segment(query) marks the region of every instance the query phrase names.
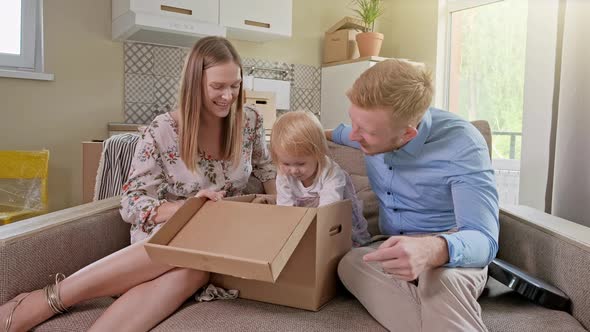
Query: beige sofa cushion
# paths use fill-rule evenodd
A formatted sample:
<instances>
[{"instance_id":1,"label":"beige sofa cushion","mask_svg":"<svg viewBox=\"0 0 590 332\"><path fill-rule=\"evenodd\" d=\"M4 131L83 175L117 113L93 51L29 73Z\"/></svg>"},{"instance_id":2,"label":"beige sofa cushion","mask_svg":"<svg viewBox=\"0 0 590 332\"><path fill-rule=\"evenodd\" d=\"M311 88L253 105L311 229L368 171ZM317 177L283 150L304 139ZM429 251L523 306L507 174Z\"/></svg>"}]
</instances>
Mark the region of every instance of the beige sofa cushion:
<instances>
[{"instance_id":1,"label":"beige sofa cushion","mask_svg":"<svg viewBox=\"0 0 590 332\"><path fill-rule=\"evenodd\" d=\"M542 307L531 302L494 279L490 278L487 283L485 292L478 301L482 308L482 317L485 324L489 331L545 332L555 331L582 332L586 330L574 317L567 313L562 311L552 310Z\"/></svg>"},{"instance_id":2,"label":"beige sofa cushion","mask_svg":"<svg viewBox=\"0 0 590 332\"><path fill-rule=\"evenodd\" d=\"M523 269L527 272L559 288L569 296L572 302L571 312L586 328L590 328L590 277L590 233L588 228L525 206L519 206L500 211L500 230L499 251L497 257Z\"/></svg>"},{"instance_id":3,"label":"beige sofa cushion","mask_svg":"<svg viewBox=\"0 0 590 332\"><path fill-rule=\"evenodd\" d=\"M313 312L276 305L242 299L217 301L200 303L191 300L186 303L172 316L162 322L152 330L156 332L189 331L349 331L387 331L373 319L357 300L348 294L344 294L337 297L326 305L318 312ZM57 316L37 327L35 331L45 332L86 331L113 300L109 297L91 301L76 307L68 314Z\"/></svg>"}]
</instances>

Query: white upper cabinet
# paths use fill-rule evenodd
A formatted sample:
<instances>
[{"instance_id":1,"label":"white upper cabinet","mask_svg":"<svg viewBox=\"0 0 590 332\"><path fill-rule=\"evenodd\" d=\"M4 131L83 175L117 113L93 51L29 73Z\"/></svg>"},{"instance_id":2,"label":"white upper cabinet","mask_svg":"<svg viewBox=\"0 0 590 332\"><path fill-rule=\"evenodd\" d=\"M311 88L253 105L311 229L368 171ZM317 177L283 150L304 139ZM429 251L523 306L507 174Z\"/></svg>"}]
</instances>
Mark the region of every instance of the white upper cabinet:
<instances>
[{"instance_id":1,"label":"white upper cabinet","mask_svg":"<svg viewBox=\"0 0 590 332\"><path fill-rule=\"evenodd\" d=\"M292 0L112 0L112 35L114 40L126 40L156 44L190 47L200 38L213 35L251 41L266 41L281 38L291 38L292 24Z\"/></svg>"},{"instance_id":2,"label":"white upper cabinet","mask_svg":"<svg viewBox=\"0 0 590 332\"><path fill-rule=\"evenodd\" d=\"M112 31L113 39L122 40L127 40L157 44L190 47L200 38L213 35L220 36L225 36L225 28L219 24L219 0L112 0Z\"/></svg>"},{"instance_id":3,"label":"white upper cabinet","mask_svg":"<svg viewBox=\"0 0 590 332\"><path fill-rule=\"evenodd\" d=\"M149 14L153 14L182 19L188 19L203 22L219 24L219 0L113 0L112 3L113 20L129 10Z\"/></svg>"},{"instance_id":4,"label":"white upper cabinet","mask_svg":"<svg viewBox=\"0 0 590 332\"><path fill-rule=\"evenodd\" d=\"M253 41L266 41L274 39L291 37L292 33L292 0L219 0L220 4L220 24L227 28L227 36L230 38Z\"/></svg>"}]
</instances>

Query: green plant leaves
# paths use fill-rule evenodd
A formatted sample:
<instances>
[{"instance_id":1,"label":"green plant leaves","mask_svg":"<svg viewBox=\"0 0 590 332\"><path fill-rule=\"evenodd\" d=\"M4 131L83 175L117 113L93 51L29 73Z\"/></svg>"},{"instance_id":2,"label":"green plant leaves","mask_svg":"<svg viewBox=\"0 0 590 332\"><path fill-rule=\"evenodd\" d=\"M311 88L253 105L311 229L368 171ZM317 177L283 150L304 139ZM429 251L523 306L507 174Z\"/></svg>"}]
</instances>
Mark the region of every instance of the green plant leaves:
<instances>
[{"instance_id":1,"label":"green plant leaves","mask_svg":"<svg viewBox=\"0 0 590 332\"><path fill-rule=\"evenodd\" d=\"M384 9L382 0L353 0L352 5L356 7L352 9L363 22L365 26L365 32L373 32L376 19L384 13Z\"/></svg>"}]
</instances>

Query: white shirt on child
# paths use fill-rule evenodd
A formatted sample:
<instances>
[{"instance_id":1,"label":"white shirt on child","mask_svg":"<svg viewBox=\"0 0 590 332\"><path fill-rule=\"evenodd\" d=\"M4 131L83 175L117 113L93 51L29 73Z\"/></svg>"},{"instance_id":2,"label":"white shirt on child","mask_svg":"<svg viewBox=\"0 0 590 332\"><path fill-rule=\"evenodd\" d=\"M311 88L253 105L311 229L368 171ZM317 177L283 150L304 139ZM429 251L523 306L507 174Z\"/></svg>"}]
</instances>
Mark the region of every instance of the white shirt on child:
<instances>
[{"instance_id":1,"label":"white shirt on child","mask_svg":"<svg viewBox=\"0 0 590 332\"><path fill-rule=\"evenodd\" d=\"M316 207L325 205L346 199L350 199L352 203L352 232L353 241L358 245L365 243L370 239L370 235L367 230L367 222L362 213L362 204L358 199L349 175L335 162L326 156L327 161L326 165L319 176L318 175L310 187L305 187L301 181L294 177L278 172L276 179L277 195L277 205L304 207Z\"/></svg>"}]
</instances>

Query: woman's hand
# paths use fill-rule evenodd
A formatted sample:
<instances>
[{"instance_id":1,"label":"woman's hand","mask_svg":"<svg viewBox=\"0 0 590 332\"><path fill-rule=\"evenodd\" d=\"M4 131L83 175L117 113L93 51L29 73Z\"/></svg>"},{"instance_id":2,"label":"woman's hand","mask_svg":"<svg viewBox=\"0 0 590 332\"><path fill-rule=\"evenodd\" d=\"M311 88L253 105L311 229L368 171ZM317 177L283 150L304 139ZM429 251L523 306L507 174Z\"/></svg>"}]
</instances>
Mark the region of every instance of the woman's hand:
<instances>
[{"instance_id":1,"label":"woman's hand","mask_svg":"<svg viewBox=\"0 0 590 332\"><path fill-rule=\"evenodd\" d=\"M157 224L165 222L183 205L185 201L183 200L177 200L179 201L165 202L158 207L156 209L156 215L153 221Z\"/></svg>"},{"instance_id":2,"label":"woman's hand","mask_svg":"<svg viewBox=\"0 0 590 332\"><path fill-rule=\"evenodd\" d=\"M201 197L205 197L213 201L217 201L225 197L226 191L215 191L209 190L205 189L207 190L202 190L198 192L198 193L194 196L198 198Z\"/></svg>"}]
</instances>

